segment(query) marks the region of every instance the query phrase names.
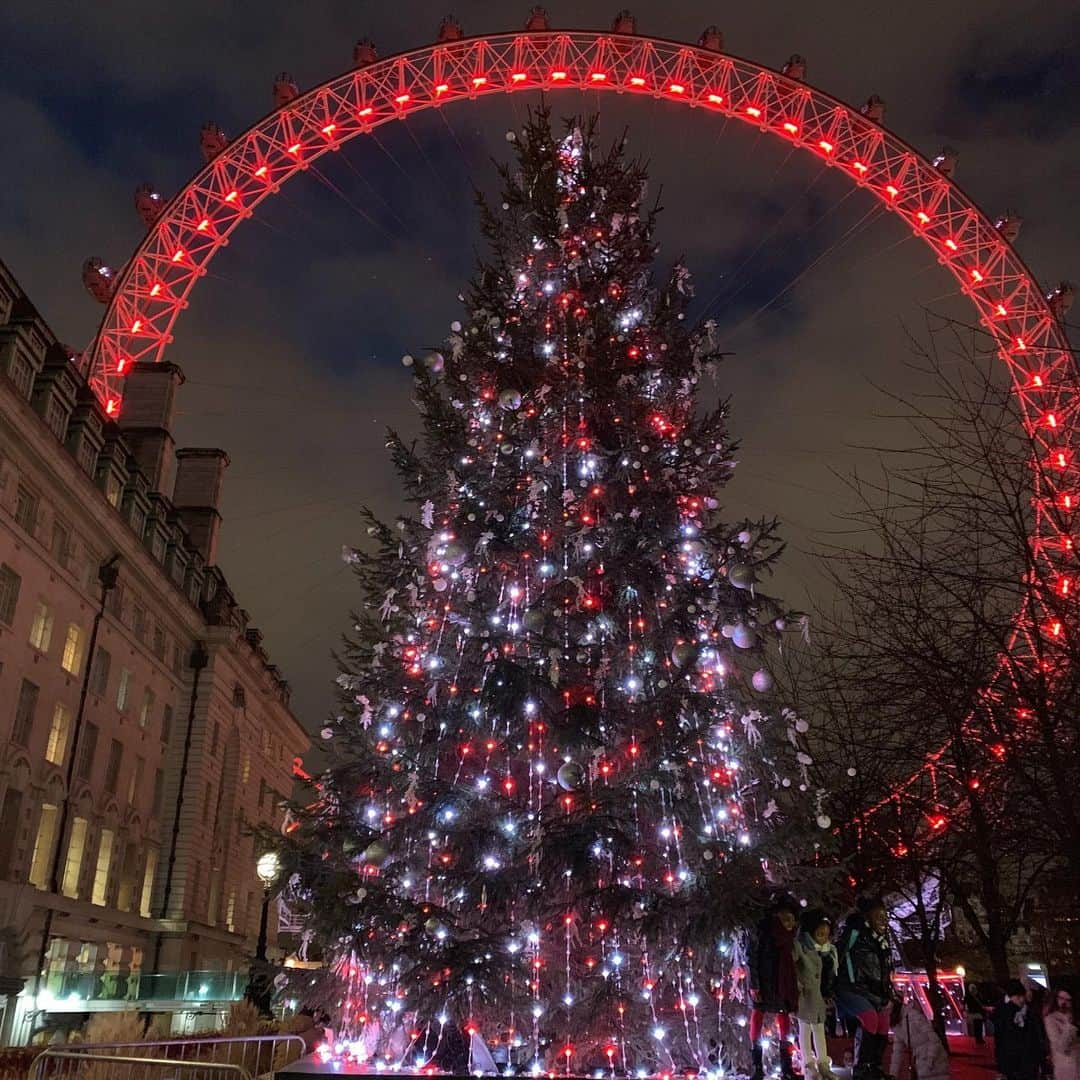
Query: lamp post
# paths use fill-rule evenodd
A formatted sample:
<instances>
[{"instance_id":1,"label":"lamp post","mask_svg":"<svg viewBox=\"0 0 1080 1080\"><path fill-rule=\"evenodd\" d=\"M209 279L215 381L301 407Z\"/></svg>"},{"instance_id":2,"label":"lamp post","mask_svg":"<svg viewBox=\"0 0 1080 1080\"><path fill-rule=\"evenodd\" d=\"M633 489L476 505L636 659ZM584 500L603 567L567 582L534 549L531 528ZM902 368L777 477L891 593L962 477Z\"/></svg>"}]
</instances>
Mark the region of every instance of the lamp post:
<instances>
[{"instance_id":1,"label":"lamp post","mask_svg":"<svg viewBox=\"0 0 1080 1080\"><path fill-rule=\"evenodd\" d=\"M245 997L266 1016L271 1015L271 1003L273 994L272 971L267 955L268 918L273 889L280 873L280 858L275 851L267 851L260 856L256 863L256 874L263 886L263 898L261 910L259 932L254 956L249 971L249 982Z\"/></svg>"}]
</instances>

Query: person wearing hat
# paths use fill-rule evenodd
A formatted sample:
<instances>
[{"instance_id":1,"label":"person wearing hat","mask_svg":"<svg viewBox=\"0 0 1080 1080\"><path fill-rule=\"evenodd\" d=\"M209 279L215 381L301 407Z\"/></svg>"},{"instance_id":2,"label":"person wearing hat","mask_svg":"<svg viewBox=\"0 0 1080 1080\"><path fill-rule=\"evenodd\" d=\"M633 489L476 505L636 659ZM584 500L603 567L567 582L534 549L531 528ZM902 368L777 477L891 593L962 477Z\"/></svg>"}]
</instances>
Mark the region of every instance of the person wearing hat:
<instances>
[{"instance_id":1,"label":"person wearing hat","mask_svg":"<svg viewBox=\"0 0 1080 1080\"><path fill-rule=\"evenodd\" d=\"M795 941L795 957L798 987L798 1001L797 1012L800 1050L802 1055L804 1074L808 1080L837 1080L832 1071L826 1040L825 1024L828 1005L832 997L838 966L837 950L831 941L832 922L821 910L809 910L804 912L800 921L800 931Z\"/></svg>"},{"instance_id":2,"label":"person wearing hat","mask_svg":"<svg viewBox=\"0 0 1080 1080\"><path fill-rule=\"evenodd\" d=\"M798 983L795 962L795 940L800 906L792 896L782 895L774 900L768 913L759 923L750 940L748 952L748 975L751 1000L750 1032L753 1068L750 1080L764 1080L762 1037L765 1020L768 1015L775 1015L780 1042L782 1077L786 1080L795 1080L793 1061L794 1047L790 1041L791 1016L798 1008Z\"/></svg>"},{"instance_id":3,"label":"person wearing hat","mask_svg":"<svg viewBox=\"0 0 1080 1080\"><path fill-rule=\"evenodd\" d=\"M856 909L846 920L839 946L839 966L835 994L838 1012L858 1022L854 1080L881 1080L885 1075L881 1062L888 1043L891 1008L896 997L892 982L893 960L887 934L889 914L881 897L863 897L856 902Z\"/></svg>"},{"instance_id":4,"label":"person wearing hat","mask_svg":"<svg viewBox=\"0 0 1080 1080\"><path fill-rule=\"evenodd\" d=\"M1017 979L1010 979L1006 986L1006 1001L994 1010L994 1030L995 1058L999 1073L1008 1080L1036 1080L1046 1062L1047 1050L1043 1021L1039 1011L1031 1007L1024 985Z\"/></svg>"}]
</instances>

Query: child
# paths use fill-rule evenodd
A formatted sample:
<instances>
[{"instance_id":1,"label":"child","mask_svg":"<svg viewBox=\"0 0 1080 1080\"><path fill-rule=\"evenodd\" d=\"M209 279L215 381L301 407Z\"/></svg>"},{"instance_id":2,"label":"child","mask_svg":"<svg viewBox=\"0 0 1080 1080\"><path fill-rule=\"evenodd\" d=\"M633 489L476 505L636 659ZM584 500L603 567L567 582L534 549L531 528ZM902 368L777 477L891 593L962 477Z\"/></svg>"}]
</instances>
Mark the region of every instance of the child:
<instances>
[{"instance_id":1,"label":"child","mask_svg":"<svg viewBox=\"0 0 1080 1080\"><path fill-rule=\"evenodd\" d=\"M750 1080L763 1080L764 1070L761 1037L766 1015L775 1014L780 1040L782 1080L797 1080L792 1061L793 1047L789 1040L791 1014L796 1011L798 1003L798 983L796 974L794 945L799 907L795 898L784 895L774 901L768 914L759 924L751 938L748 953L749 984L752 1003L749 1034L752 1046L753 1071Z\"/></svg>"},{"instance_id":2,"label":"child","mask_svg":"<svg viewBox=\"0 0 1080 1080\"><path fill-rule=\"evenodd\" d=\"M900 1080L905 1051L909 1058L910 1080L949 1080L950 1072L948 1054L946 1048L918 1004L910 1002L903 1005L897 1004L892 1013L893 1031L893 1047L890 1073L896 1080Z\"/></svg>"},{"instance_id":3,"label":"child","mask_svg":"<svg viewBox=\"0 0 1080 1080\"><path fill-rule=\"evenodd\" d=\"M798 1002L799 1044L802 1055L804 1072L807 1080L837 1080L831 1069L825 1033L826 1012L831 999L838 966L837 950L830 940L832 925L827 916L819 910L810 910L803 913L800 932L795 942L795 958L798 982Z\"/></svg>"}]
</instances>

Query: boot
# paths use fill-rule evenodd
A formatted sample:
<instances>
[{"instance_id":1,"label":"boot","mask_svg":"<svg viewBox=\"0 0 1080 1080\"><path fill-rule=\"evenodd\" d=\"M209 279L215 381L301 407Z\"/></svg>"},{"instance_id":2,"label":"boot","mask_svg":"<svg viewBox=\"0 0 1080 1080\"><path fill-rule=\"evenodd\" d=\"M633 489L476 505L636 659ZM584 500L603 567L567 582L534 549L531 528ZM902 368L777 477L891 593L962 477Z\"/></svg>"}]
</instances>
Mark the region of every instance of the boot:
<instances>
[{"instance_id":1,"label":"boot","mask_svg":"<svg viewBox=\"0 0 1080 1080\"><path fill-rule=\"evenodd\" d=\"M884 1070L883 1059L888 1046L888 1034L877 1034L873 1036L871 1067L874 1075L878 1080L892 1080L891 1076Z\"/></svg>"},{"instance_id":2,"label":"boot","mask_svg":"<svg viewBox=\"0 0 1080 1080\"><path fill-rule=\"evenodd\" d=\"M874 1037L860 1027L856 1032L854 1043L854 1065L852 1074L853 1080L877 1080L872 1064L873 1057L872 1050Z\"/></svg>"},{"instance_id":3,"label":"boot","mask_svg":"<svg viewBox=\"0 0 1080 1080\"><path fill-rule=\"evenodd\" d=\"M838 1080L838 1078L832 1070L831 1065L831 1061L827 1056L821 1058L816 1061L816 1073L818 1080Z\"/></svg>"},{"instance_id":4,"label":"boot","mask_svg":"<svg viewBox=\"0 0 1080 1080\"><path fill-rule=\"evenodd\" d=\"M752 1047L752 1068L750 1080L764 1080L763 1049L760 1043L756 1042Z\"/></svg>"}]
</instances>

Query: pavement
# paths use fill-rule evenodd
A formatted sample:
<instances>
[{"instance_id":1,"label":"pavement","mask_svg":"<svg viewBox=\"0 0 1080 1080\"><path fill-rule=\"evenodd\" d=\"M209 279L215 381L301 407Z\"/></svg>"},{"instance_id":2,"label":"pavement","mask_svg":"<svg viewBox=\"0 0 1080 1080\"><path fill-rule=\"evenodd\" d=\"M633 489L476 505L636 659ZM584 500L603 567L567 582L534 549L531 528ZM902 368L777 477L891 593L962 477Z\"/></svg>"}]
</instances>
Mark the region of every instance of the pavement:
<instances>
[{"instance_id":1,"label":"pavement","mask_svg":"<svg viewBox=\"0 0 1080 1080\"><path fill-rule=\"evenodd\" d=\"M995 1080L998 1076L994 1060L993 1041L989 1037L981 1047L969 1036L949 1036L950 1063L952 1080ZM849 1080L851 1073L850 1067L844 1067L845 1053L850 1061L851 1040L830 1040L830 1051L833 1057L835 1074L842 1080ZM891 1059L891 1045L885 1055L884 1062L887 1068ZM911 1080L905 1066L903 1080Z\"/></svg>"}]
</instances>

